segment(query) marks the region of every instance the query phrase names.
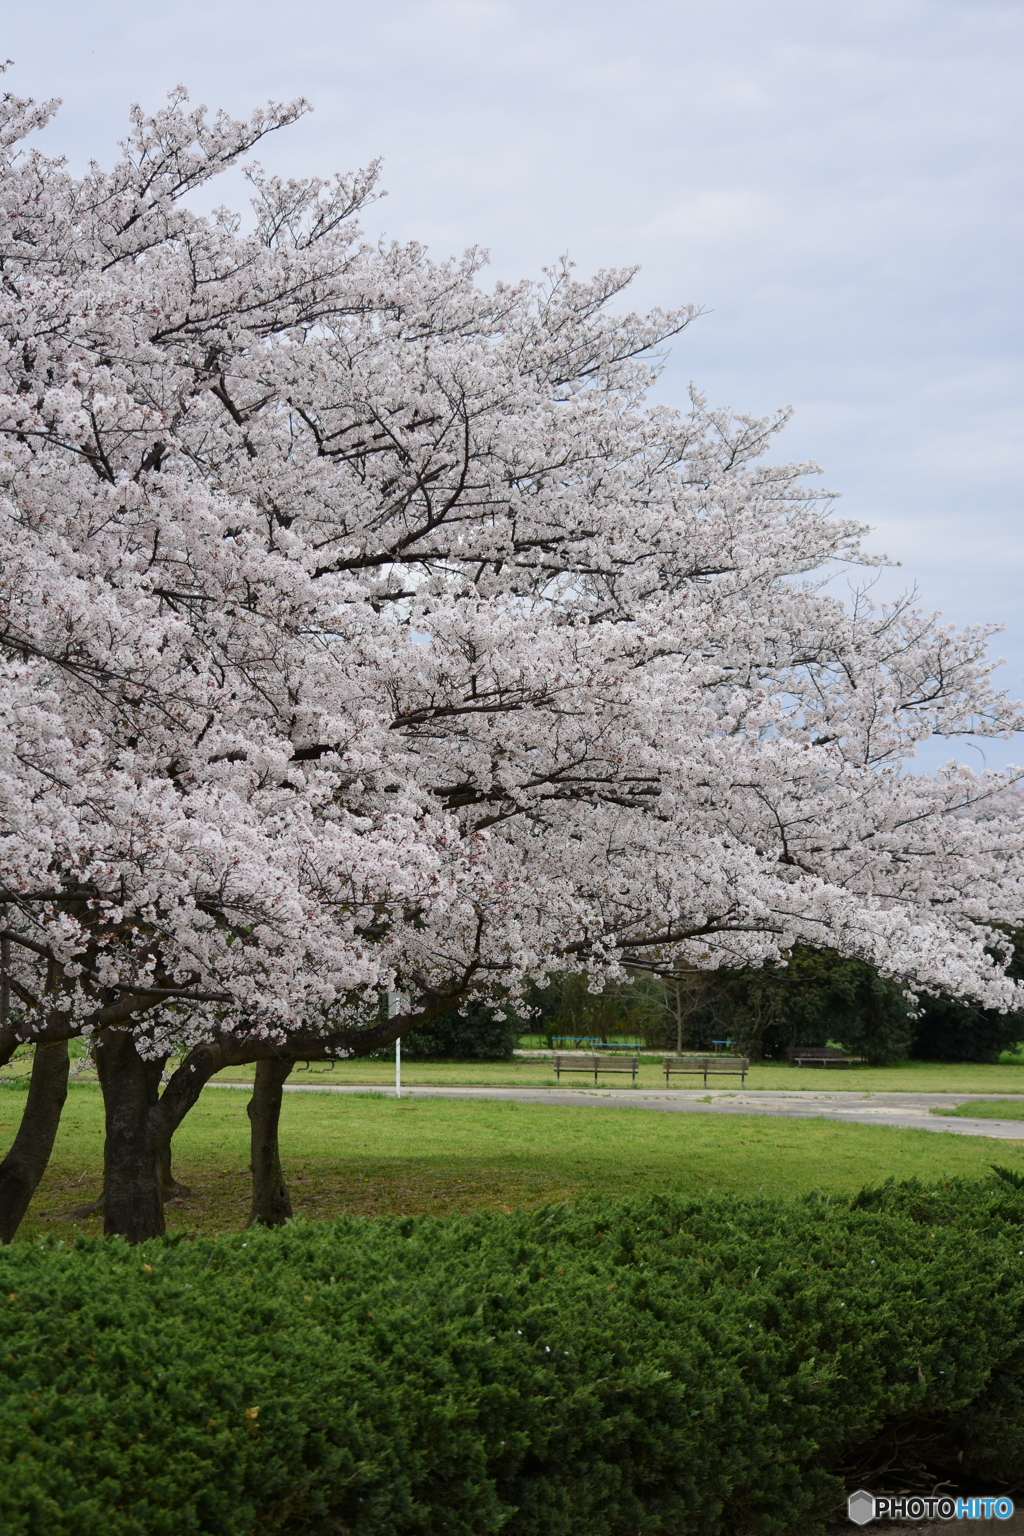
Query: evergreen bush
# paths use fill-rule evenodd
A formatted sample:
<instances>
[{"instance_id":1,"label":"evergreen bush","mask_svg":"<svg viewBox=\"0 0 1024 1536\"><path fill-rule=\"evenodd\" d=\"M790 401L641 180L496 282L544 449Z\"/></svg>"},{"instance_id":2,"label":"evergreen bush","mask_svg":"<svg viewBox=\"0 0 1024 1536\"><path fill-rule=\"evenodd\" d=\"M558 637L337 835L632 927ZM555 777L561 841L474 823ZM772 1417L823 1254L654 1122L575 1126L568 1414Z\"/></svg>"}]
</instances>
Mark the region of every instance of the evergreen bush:
<instances>
[{"instance_id":1,"label":"evergreen bush","mask_svg":"<svg viewBox=\"0 0 1024 1536\"><path fill-rule=\"evenodd\" d=\"M1003 1179L983 1185L891 1185L850 1198L597 1200L515 1214L302 1223L215 1239L165 1238L136 1247L104 1239L16 1244L0 1253L3 1397L0 1412L0 1531L5 1536L239 1536L260 1532L310 1536L488 1536L687 1536L805 1536L838 1510L844 1491L836 1471L890 1424L940 1426L951 1448L949 1475L1012 1479L1024 1464L1024 1196Z\"/></svg>"},{"instance_id":2,"label":"evergreen bush","mask_svg":"<svg viewBox=\"0 0 1024 1536\"><path fill-rule=\"evenodd\" d=\"M402 1056L412 1060L442 1059L455 1060L511 1060L520 1036L528 1026L515 1014L507 1012L503 1018L494 1018L495 1011L500 1011L494 1003L482 1002L469 1005L463 1014L455 1010L435 1016L402 1037ZM393 1056L393 1047L379 1054L388 1057Z\"/></svg>"},{"instance_id":3,"label":"evergreen bush","mask_svg":"<svg viewBox=\"0 0 1024 1536\"><path fill-rule=\"evenodd\" d=\"M785 966L721 970L694 977L695 1003L687 1024L692 1044L705 1050L715 1036L731 1035L745 1055L785 1060L789 1046L833 1044L876 1065L905 1059L914 1034L909 1005L900 987L866 963L829 950L795 945Z\"/></svg>"},{"instance_id":4,"label":"evergreen bush","mask_svg":"<svg viewBox=\"0 0 1024 1536\"><path fill-rule=\"evenodd\" d=\"M926 1060L997 1062L1004 1052L1012 1052L1024 1038L1024 1015L1018 1012L1004 1013L945 996L924 996L920 1000L912 1050L916 1057ZM1007 971L1016 980L1024 980L1024 930L1007 925L996 925L1014 947Z\"/></svg>"}]
</instances>

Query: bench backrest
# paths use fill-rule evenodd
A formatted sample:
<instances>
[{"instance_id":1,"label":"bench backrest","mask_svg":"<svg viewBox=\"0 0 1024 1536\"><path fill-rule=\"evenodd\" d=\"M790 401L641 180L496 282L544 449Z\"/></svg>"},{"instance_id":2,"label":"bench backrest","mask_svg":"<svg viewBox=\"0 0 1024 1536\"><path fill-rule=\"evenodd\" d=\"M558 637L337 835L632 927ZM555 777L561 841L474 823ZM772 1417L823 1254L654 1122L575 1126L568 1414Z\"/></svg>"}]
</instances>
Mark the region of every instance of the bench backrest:
<instances>
[{"instance_id":1,"label":"bench backrest","mask_svg":"<svg viewBox=\"0 0 1024 1536\"><path fill-rule=\"evenodd\" d=\"M664 1058L664 1068L674 1068L678 1070L691 1070L712 1072L716 1070L746 1070L749 1065L748 1058L710 1054L705 1056L673 1055Z\"/></svg>"},{"instance_id":2,"label":"bench backrest","mask_svg":"<svg viewBox=\"0 0 1024 1536\"><path fill-rule=\"evenodd\" d=\"M556 1063L561 1067L578 1067L590 1070L606 1068L610 1063L627 1068L638 1064L638 1058L621 1055L602 1056L594 1054L557 1052L555 1056Z\"/></svg>"},{"instance_id":3,"label":"bench backrest","mask_svg":"<svg viewBox=\"0 0 1024 1536\"><path fill-rule=\"evenodd\" d=\"M832 1059L845 1057L845 1053L841 1048L824 1046L818 1047L787 1047L787 1056L792 1060L810 1057L815 1059L824 1058Z\"/></svg>"}]
</instances>

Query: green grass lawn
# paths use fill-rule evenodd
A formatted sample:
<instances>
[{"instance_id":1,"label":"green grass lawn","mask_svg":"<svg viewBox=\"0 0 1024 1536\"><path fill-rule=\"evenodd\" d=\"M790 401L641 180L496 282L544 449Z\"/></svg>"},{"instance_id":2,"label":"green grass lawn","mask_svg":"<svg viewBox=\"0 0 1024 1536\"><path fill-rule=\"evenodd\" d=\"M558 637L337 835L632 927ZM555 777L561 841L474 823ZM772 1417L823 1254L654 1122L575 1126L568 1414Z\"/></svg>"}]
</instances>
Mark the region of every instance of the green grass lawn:
<instances>
[{"instance_id":1,"label":"green grass lawn","mask_svg":"<svg viewBox=\"0 0 1024 1536\"><path fill-rule=\"evenodd\" d=\"M342 1211L366 1214L464 1211L481 1206L504 1209L598 1192L620 1195L661 1190L795 1194L815 1187L843 1191L892 1178L983 1177L994 1159L1024 1172L1024 1140L994 1144L986 1139L908 1129L753 1116L683 1115L628 1109L473 1101L424 1100L407 1102L377 1096L286 1095L282 1115L282 1151L297 1216L328 1217ZM211 1089L187 1118L175 1141L175 1172L193 1193L168 1207L168 1226L213 1232L242 1227L249 1200L248 1135L244 1093ZM102 1104L95 1085L72 1085L51 1166L19 1235L27 1240L46 1232L64 1237L98 1229L95 1218L72 1219L69 1213L99 1192L102 1161ZM8 1145L24 1105L24 1091L0 1087L0 1145Z\"/></svg>"},{"instance_id":2,"label":"green grass lawn","mask_svg":"<svg viewBox=\"0 0 1024 1536\"><path fill-rule=\"evenodd\" d=\"M818 1068L759 1062L753 1064L746 1078L746 1088L860 1092L901 1091L965 1093L1024 1093L1024 1064L939 1063L908 1061L885 1067ZM555 1073L550 1059L518 1058L510 1062L403 1062L402 1081L410 1085L448 1085L555 1086ZM294 1083L356 1084L386 1087L394 1084L394 1062L361 1059L326 1066L321 1063L297 1066L290 1078ZM641 1057L637 1086L645 1088L665 1087L659 1057ZM251 1082L254 1067L229 1068L217 1076L224 1081ZM0 1071L0 1078L24 1075L31 1069L27 1054ZM737 1076L721 1075L708 1080L711 1088L730 1090L740 1086ZM631 1086L628 1075L602 1075L600 1087L619 1088ZM563 1086L593 1087L593 1079L579 1073L562 1078ZM685 1078L685 1086L702 1088L700 1078ZM82 1081L94 1081L94 1072L83 1072ZM673 1091L681 1080L673 1078Z\"/></svg>"},{"instance_id":3,"label":"green grass lawn","mask_svg":"<svg viewBox=\"0 0 1024 1536\"><path fill-rule=\"evenodd\" d=\"M1016 1120L1024 1120L1024 1101L1017 1099L972 1100L945 1112L934 1108L931 1113L973 1118L986 1118Z\"/></svg>"}]
</instances>

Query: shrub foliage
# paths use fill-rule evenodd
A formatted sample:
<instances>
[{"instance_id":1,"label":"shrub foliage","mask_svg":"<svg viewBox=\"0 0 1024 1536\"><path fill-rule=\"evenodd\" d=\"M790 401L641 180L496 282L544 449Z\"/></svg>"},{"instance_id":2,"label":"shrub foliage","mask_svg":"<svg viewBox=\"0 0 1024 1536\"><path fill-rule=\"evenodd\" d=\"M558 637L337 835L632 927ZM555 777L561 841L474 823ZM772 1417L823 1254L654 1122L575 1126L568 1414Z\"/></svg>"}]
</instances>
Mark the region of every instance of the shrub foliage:
<instances>
[{"instance_id":1,"label":"shrub foliage","mask_svg":"<svg viewBox=\"0 0 1024 1536\"><path fill-rule=\"evenodd\" d=\"M1013 1051L1024 1038L1024 1015L1018 1012L1004 1013L972 1003L945 997L922 996L912 1053L922 1059L996 1062L1003 1051ZM1024 979L1024 930L1004 925L1003 932L1015 948L1006 972L1017 981Z\"/></svg>"},{"instance_id":2,"label":"shrub foliage","mask_svg":"<svg viewBox=\"0 0 1024 1536\"><path fill-rule=\"evenodd\" d=\"M0 1412L0 1528L5 1536L249 1536L249 1532L546 1536L765 1535L810 1531L842 1501L841 1467L888 1424L943 1424L956 1475L1009 1479L1023 1465L1024 1197L1004 1180L986 1186L890 1185L852 1200L683 1199L671 1196L451 1219L344 1219L210 1240L164 1239L132 1248L115 1239L14 1246L2 1252L3 1402Z\"/></svg>"},{"instance_id":3,"label":"shrub foliage","mask_svg":"<svg viewBox=\"0 0 1024 1536\"><path fill-rule=\"evenodd\" d=\"M402 1037L402 1056L415 1060L441 1059L458 1060L511 1060L521 1034L527 1026L516 1014L507 1012L499 1019L494 1014L500 1011L494 1004L474 1003L468 1005L463 1013L454 1010L433 1017ZM381 1057L393 1055L393 1047L378 1053Z\"/></svg>"},{"instance_id":4,"label":"shrub foliage","mask_svg":"<svg viewBox=\"0 0 1024 1536\"><path fill-rule=\"evenodd\" d=\"M706 1050L715 1036L731 1035L746 1055L784 1060L787 1046L835 1044L876 1064L905 1059L913 1033L908 1004L900 987L863 961L839 955L835 951L795 945L785 966L767 965L761 968L727 969L688 977L693 1003L686 1027L691 1044Z\"/></svg>"}]
</instances>

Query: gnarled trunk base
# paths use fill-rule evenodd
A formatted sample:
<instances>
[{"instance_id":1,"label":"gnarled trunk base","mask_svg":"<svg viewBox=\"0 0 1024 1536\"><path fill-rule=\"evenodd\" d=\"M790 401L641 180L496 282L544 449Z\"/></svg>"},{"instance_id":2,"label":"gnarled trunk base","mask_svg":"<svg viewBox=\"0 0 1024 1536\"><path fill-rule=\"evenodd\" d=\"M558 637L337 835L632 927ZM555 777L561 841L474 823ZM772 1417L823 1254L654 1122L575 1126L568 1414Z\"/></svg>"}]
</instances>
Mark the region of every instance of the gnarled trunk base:
<instances>
[{"instance_id":1,"label":"gnarled trunk base","mask_svg":"<svg viewBox=\"0 0 1024 1536\"><path fill-rule=\"evenodd\" d=\"M169 1145L158 1152L158 1166L161 1199L165 1205L172 1200L188 1197L192 1192L190 1188L178 1182L173 1173L171 1161L171 1150ZM97 1199L83 1206L74 1209L67 1214L74 1219L82 1219L103 1214L105 1209L104 1192L102 1191Z\"/></svg>"},{"instance_id":2,"label":"gnarled trunk base","mask_svg":"<svg viewBox=\"0 0 1024 1536\"><path fill-rule=\"evenodd\" d=\"M185 1197L191 1193L190 1189L176 1180L172 1168L172 1155L170 1134L161 1123L158 1134L157 1162L161 1199L164 1204L171 1200ZM151 1110L156 1110L159 1103L161 1077L166 1057L142 1062L148 1104ZM104 1176L104 1185L98 1198L90 1203L72 1210L69 1214L73 1219L84 1219L105 1213L105 1198L106 1176Z\"/></svg>"},{"instance_id":3,"label":"gnarled trunk base","mask_svg":"<svg viewBox=\"0 0 1024 1536\"><path fill-rule=\"evenodd\" d=\"M107 1027L98 1034L95 1054L97 1070L104 1097L106 1127L103 1204L105 1234L119 1235L134 1243L164 1234L165 1227L159 1163L163 1146L158 1117L153 1104L153 1082L158 1089L162 1064L141 1059L130 1031Z\"/></svg>"},{"instance_id":4,"label":"gnarled trunk base","mask_svg":"<svg viewBox=\"0 0 1024 1536\"><path fill-rule=\"evenodd\" d=\"M171 1155L171 1147L168 1139L166 1145L161 1145L158 1154L158 1170L161 1198L165 1204L171 1200L186 1197L191 1194L190 1188L178 1182L173 1173Z\"/></svg>"},{"instance_id":5,"label":"gnarled trunk base","mask_svg":"<svg viewBox=\"0 0 1024 1536\"><path fill-rule=\"evenodd\" d=\"M283 1085L294 1065L291 1061L270 1059L257 1062L253 1093L247 1108L251 1126L252 1201L249 1225L279 1226L293 1214L290 1198L281 1169L278 1134Z\"/></svg>"}]
</instances>

